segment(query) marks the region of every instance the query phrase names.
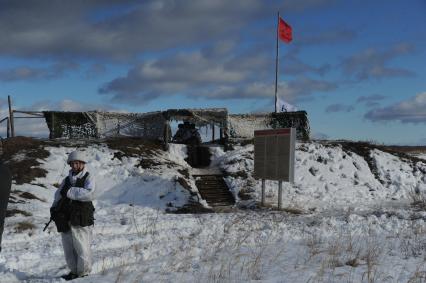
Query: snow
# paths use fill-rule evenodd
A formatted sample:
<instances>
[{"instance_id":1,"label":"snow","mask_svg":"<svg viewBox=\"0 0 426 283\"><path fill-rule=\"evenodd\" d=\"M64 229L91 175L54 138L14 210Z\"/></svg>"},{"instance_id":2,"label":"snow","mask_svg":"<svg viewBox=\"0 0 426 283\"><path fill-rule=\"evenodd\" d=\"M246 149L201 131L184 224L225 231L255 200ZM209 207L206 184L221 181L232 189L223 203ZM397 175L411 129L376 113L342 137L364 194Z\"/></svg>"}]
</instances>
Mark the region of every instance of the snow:
<instances>
[{"instance_id":1,"label":"snow","mask_svg":"<svg viewBox=\"0 0 426 283\"><path fill-rule=\"evenodd\" d=\"M188 200L191 194L177 182L178 169L187 169L192 175L195 171L185 162L186 146L171 144L169 151L156 157L163 165L149 169L138 167L141 157L114 158L114 151L103 145L90 145L85 150L90 161L87 165L90 172L96 176L97 192L93 248L94 265L91 275L74 282L320 282L424 282L426 271L426 211L410 206L413 194L426 195L425 164L420 162L414 165L391 154L377 150L371 151L370 156L377 166L377 177L371 170L366 160L357 154L344 151L341 147L311 142L297 144L295 184L284 183L283 204L285 211L278 211L276 207L278 194L277 181L266 181L267 209L235 209L229 213L195 214L166 214L166 209L183 206ZM59 276L67 272L59 235L52 224L47 233L41 231L49 216L49 209L56 186L67 175L66 157L73 147L46 147L51 156L40 161L48 173L46 177L37 179L30 184L14 185L12 189L31 193L40 198L10 206L31 213L31 217L20 214L7 218L0 257L0 282L62 282ZM253 179L253 145L245 145L226 152L220 147L212 147L212 170L220 169L227 172L226 181L238 201L238 206L249 206L260 200L260 181ZM21 222L31 222L35 228L18 232L15 226ZM248 191L256 200L241 200L239 194ZM296 208L302 213L294 214L288 211ZM175 166L167 165L172 160Z\"/></svg>"}]
</instances>

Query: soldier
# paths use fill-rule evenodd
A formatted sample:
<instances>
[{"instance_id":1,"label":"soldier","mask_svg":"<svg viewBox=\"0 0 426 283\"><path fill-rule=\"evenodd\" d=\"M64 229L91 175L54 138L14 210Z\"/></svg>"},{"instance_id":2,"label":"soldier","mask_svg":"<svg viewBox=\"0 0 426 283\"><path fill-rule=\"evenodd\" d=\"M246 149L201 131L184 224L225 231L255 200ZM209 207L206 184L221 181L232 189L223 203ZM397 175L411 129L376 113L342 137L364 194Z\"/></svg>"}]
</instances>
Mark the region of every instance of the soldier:
<instances>
[{"instance_id":1,"label":"soldier","mask_svg":"<svg viewBox=\"0 0 426 283\"><path fill-rule=\"evenodd\" d=\"M94 198L95 186L94 176L90 174L85 167L87 160L84 152L80 150L76 150L69 154L67 162L71 168L68 176L63 181L55 194L55 199L51 208L52 218L62 236L62 241L66 262L70 270L69 274L62 276L65 280L72 280L76 278L87 276L91 272L92 262L91 245L94 220L94 208L92 202Z\"/></svg>"},{"instance_id":2,"label":"soldier","mask_svg":"<svg viewBox=\"0 0 426 283\"><path fill-rule=\"evenodd\" d=\"M200 135L198 129L195 128L195 124L192 124L187 121L184 121L184 123L178 125L178 130L174 136L173 138L173 142L192 145L197 145L201 144L202 140Z\"/></svg>"},{"instance_id":3,"label":"soldier","mask_svg":"<svg viewBox=\"0 0 426 283\"><path fill-rule=\"evenodd\" d=\"M0 253L1 251L1 244L2 236L4 228L4 222L6 215L7 207L10 193L11 189L11 174L7 167L4 165L2 161L3 157L3 152L2 143L0 139Z\"/></svg>"}]
</instances>

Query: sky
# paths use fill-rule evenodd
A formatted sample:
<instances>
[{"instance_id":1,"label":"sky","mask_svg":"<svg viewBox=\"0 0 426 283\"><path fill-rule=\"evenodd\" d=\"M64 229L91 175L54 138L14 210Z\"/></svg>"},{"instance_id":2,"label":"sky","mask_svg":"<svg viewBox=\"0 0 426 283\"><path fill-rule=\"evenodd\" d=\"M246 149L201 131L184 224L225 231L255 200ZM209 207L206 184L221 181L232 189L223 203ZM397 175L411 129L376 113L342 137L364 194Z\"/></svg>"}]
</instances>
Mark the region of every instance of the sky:
<instances>
[{"instance_id":1,"label":"sky","mask_svg":"<svg viewBox=\"0 0 426 283\"><path fill-rule=\"evenodd\" d=\"M274 111L274 98L277 12L293 28L293 41L288 44L279 42L279 55L278 97L308 113L313 139L344 139L388 144L411 145L426 145L426 0L376 0L372 1L298 0L283 1L261 0L228 1L224 0L181 1L177 0L139 1L96 0L52 1L31 0L23 1L0 1L0 119L7 117L7 96L11 96L13 108L17 110L55 110L68 111L97 110L135 112L146 112L179 108L209 108L226 107L230 113L265 113ZM47 128L41 119L18 119L16 127L17 135L47 136ZM0 135L5 136L5 122L0 127Z\"/></svg>"}]
</instances>

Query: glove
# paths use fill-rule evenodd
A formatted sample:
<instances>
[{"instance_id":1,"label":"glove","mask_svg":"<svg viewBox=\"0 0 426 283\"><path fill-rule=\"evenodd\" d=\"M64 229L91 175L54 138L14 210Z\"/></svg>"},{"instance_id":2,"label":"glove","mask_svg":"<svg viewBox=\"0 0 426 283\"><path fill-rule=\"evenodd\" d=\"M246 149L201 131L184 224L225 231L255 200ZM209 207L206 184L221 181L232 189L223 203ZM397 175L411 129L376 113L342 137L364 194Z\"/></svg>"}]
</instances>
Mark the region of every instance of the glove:
<instances>
[{"instance_id":1,"label":"glove","mask_svg":"<svg viewBox=\"0 0 426 283\"><path fill-rule=\"evenodd\" d=\"M67 197L67 192L69 191L70 187L63 187L60 192L60 195L65 198Z\"/></svg>"},{"instance_id":2,"label":"glove","mask_svg":"<svg viewBox=\"0 0 426 283\"><path fill-rule=\"evenodd\" d=\"M60 192L60 195L65 198L67 197L67 193L71 187L71 185L68 179L68 177L63 187Z\"/></svg>"},{"instance_id":3,"label":"glove","mask_svg":"<svg viewBox=\"0 0 426 283\"><path fill-rule=\"evenodd\" d=\"M54 220L56 215L56 207L51 207L50 210L50 215L52 220Z\"/></svg>"}]
</instances>

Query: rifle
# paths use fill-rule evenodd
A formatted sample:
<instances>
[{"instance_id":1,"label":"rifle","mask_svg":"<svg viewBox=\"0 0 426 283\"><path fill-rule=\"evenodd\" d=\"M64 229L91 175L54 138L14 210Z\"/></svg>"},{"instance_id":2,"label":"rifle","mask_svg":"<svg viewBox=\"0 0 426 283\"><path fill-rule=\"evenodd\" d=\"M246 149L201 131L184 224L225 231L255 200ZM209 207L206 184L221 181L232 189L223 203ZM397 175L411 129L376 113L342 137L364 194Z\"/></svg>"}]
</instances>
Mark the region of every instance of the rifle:
<instances>
[{"instance_id":1,"label":"rifle","mask_svg":"<svg viewBox=\"0 0 426 283\"><path fill-rule=\"evenodd\" d=\"M61 197L56 205L50 209L50 216L51 214L49 221L45 225L43 232L47 229L51 222L54 221L57 227L58 232L67 232L70 228L69 226L67 217L69 214L70 199L66 198L68 197L61 196ZM66 189L66 187L70 188L70 185L68 179L62 189Z\"/></svg>"},{"instance_id":2,"label":"rifle","mask_svg":"<svg viewBox=\"0 0 426 283\"><path fill-rule=\"evenodd\" d=\"M45 231L48 227L52 221L53 220L51 216L50 219L48 222L49 223L46 223L44 228L43 231L44 233Z\"/></svg>"}]
</instances>

